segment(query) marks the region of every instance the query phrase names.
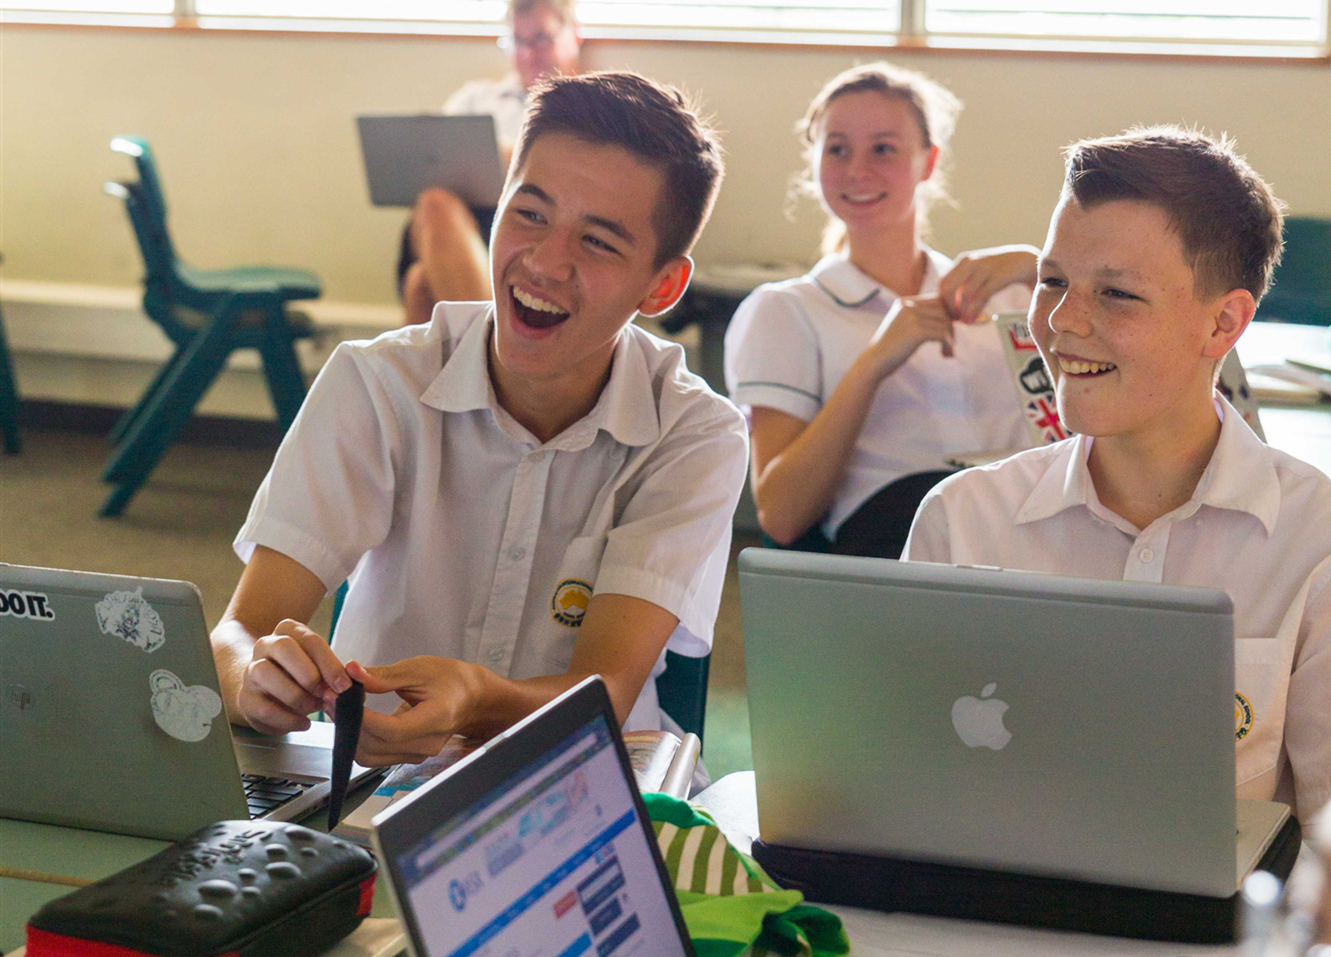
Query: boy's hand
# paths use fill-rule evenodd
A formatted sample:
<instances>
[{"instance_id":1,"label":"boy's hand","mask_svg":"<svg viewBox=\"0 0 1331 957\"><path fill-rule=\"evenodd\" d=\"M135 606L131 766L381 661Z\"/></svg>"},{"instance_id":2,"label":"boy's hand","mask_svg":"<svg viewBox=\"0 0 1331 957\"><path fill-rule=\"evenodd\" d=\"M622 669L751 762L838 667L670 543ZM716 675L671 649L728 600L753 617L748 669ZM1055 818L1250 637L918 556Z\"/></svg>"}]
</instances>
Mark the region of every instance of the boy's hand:
<instances>
[{"instance_id":1,"label":"boy's hand","mask_svg":"<svg viewBox=\"0 0 1331 957\"><path fill-rule=\"evenodd\" d=\"M1008 286L1020 283L1034 289L1037 277L1036 266L1038 254L1034 247L1011 245L967 252L958 256L953 266L939 282L938 296L952 318L971 324L981 318L981 311L990 298Z\"/></svg>"},{"instance_id":2,"label":"boy's hand","mask_svg":"<svg viewBox=\"0 0 1331 957\"><path fill-rule=\"evenodd\" d=\"M404 701L391 716L366 709L364 714L359 747L355 759L359 764L370 767L401 763L419 763L439 753L452 735L462 730L461 726L470 713L478 692L479 666L453 659L431 656L418 656L385 666L365 668L355 661L348 664L347 673L364 685L368 694L396 693Z\"/></svg>"},{"instance_id":3,"label":"boy's hand","mask_svg":"<svg viewBox=\"0 0 1331 957\"><path fill-rule=\"evenodd\" d=\"M879 377L885 378L907 361L921 345L932 340L941 343L943 356L952 357L955 339L952 318L939 298L899 298L893 305L871 339L866 355L873 363Z\"/></svg>"},{"instance_id":4,"label":"boy's hand","mask_svg":"<svg viewBox=\"0 0 1331 957\"><path fill-rule=\"evenodd\" d=\"M300 622L287 618L280 622L271 634L255 642L251 660L244 669L237 698L238 704L247 723L256 730L269 735L309 729L307 714L322 707L325 697L339 693L351 685L347 671L323 638Z\"/></svg>"}]
</instances>

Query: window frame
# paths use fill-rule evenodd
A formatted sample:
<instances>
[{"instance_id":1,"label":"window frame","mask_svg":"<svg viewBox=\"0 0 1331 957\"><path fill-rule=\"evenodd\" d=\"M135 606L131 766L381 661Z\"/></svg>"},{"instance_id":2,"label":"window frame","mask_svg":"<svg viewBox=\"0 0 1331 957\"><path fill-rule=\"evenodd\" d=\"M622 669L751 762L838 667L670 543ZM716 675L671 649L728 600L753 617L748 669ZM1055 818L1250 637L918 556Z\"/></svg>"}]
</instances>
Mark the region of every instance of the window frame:
<instances>
[{"instance_id":1,"label":"window frame","mask_svg":"<svg viewBox=\"0 0 1331 957\"><path fill-rule=\"evenodd\" d=\"M1143 59L1188 59L1232 63L1294 63L1331 67L1331 0L1321 0L1322 42L1257 42L1155 38L1146 39L927 32L925 25L926 0L898 0L900 25L894 34L717 29L698 27L676 30L582 25L583 38L592 42L675 43L791 49L843 49L878 52L1012 54ZM494 41L504 34L502 25L467 21L422 21L328 18L199 16L194 0L174 0L173 14L74 14L42 11L0 10L0 25L7 27L33 26L197 31L213 35L266 33L299 36L389 37L394 36Z\"/></svg>"}]
</instances>

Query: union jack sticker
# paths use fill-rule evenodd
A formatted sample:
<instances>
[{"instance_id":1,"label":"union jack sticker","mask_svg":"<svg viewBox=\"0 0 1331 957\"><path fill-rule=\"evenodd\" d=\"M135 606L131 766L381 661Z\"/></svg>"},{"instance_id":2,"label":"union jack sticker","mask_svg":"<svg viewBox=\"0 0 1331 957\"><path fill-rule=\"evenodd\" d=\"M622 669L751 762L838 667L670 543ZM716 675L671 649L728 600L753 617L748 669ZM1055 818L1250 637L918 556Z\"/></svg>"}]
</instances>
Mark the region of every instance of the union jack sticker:
<instances>
[{"instance_id":1,"label":"union jack sticker","mask_svg":"<svg viewBox=\"0 0 1331 957\"><path fill-rule=\"evenodd\" d=\"M1049 443L1060 441L1069 437L1069 433L1061 422L1056 403L1050 397L1040 396L1027 403L1025 409L1027 417L1035 427L1039 429L1045 441Z\"/></svg>"}]
</instances>

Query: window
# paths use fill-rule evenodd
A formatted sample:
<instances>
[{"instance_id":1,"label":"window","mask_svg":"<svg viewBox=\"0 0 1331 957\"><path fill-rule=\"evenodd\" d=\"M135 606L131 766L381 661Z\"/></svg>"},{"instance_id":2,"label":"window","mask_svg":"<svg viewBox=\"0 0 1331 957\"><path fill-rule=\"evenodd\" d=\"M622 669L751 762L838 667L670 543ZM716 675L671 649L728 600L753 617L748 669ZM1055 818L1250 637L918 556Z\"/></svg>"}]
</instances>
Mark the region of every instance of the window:
<instances>
[{"instance_id":1,"label":"window","mask_svg":"<svg viewBox=\"0 0 1331 957\"><path fill-rule=\"evenodd\" d=\"M1196 42L1205 41L1320 44L1324 39L1324 0L1185 0L1007 0L925 0L925 31L930 34L982 36L1091 38L1105 40L1158 40Z\"/></svg>"},{"instance_id":2,"label":"window","mask_svg":"<svg viewBox=\"0 0 1331 957\"><path fill-rule=\"evenodd\" d=\"M1329 0L943 0L766 0L655 0L580 0L579 11L586 36L845 44L864 46L927 43L942 47L976 45L1019 48L1100 49L1157 49L1239 53L1252 52L1307 56L1326 53ZM199 26L262 29L306 29L494 35L501 33L506 0L0 0L3 19L68 19L79 15L148 14L196 18Z\"/></svg>"}]
</instances>

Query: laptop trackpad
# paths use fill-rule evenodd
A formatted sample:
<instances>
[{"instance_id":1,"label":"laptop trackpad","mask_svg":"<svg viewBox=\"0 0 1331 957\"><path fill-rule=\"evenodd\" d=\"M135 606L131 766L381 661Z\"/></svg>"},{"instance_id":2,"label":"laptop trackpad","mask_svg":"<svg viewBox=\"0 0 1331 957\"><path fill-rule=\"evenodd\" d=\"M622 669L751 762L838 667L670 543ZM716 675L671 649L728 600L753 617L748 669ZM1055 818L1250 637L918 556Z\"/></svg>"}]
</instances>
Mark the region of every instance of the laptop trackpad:
<instances>
[{"instance_id":1,"label":"laptop trackpad","mask_svg":"<svg viewBox=\"0 0 1331 957\"><path fill-rule=\"evenodd\" d=\"M297 777L315 780L328 780L331 772L331 751L333 739L333 724L326 722L314 722L308 731L276 736L262 735L250 729L233 728L233 743L241 773L262 775L270 777Z\"/></svg>"}]
</instances>

